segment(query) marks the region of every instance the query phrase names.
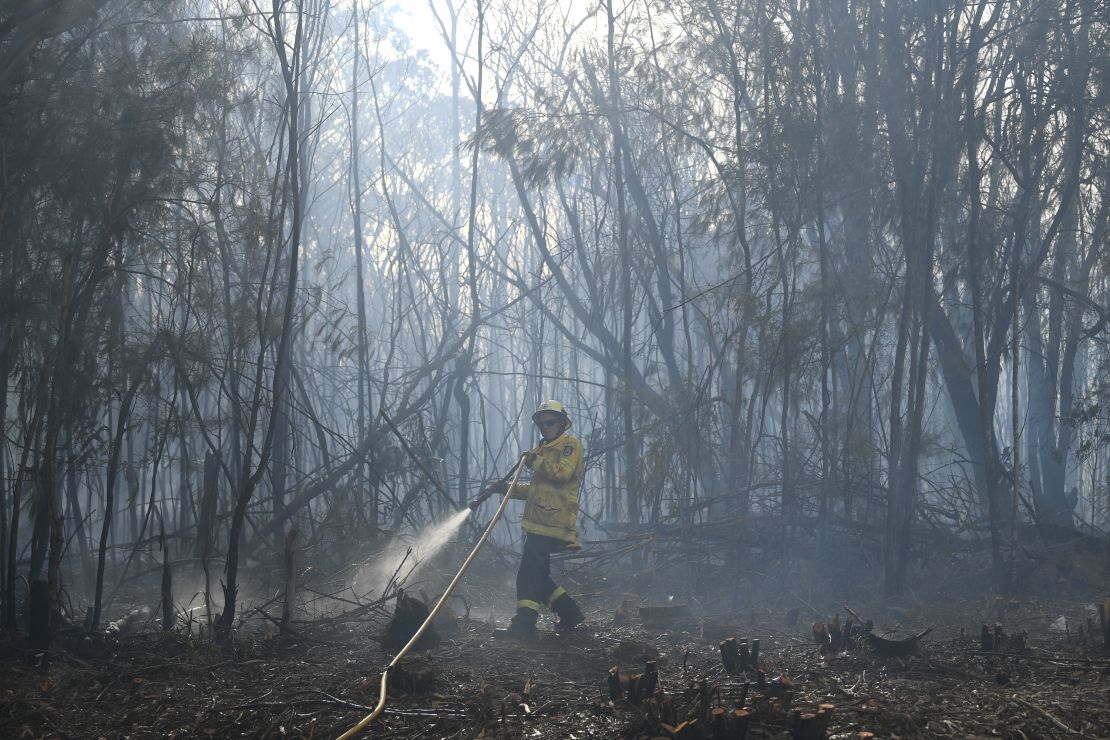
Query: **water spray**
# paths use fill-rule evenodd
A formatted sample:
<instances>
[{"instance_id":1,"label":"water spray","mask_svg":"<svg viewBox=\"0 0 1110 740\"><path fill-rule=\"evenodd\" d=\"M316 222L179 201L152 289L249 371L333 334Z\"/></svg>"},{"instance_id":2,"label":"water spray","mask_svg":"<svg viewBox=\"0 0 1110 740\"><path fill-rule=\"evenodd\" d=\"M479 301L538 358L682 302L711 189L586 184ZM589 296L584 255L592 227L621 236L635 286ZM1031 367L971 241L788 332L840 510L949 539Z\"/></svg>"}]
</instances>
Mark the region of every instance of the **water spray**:
<instances>
[{"instance_id":1,"label":"water spray","mask_svg":"<svg viewBox=\"0 0 1110 740\"><path fill-rule=\"evenodd\" d=\"M413 576L448 544L455 533L473 512L464 507L447 519L427 527L416 533L410 544L400 540L376 554L371 561L363 564L352 579L352 588L366 592L388 592L390 585L397 579L404 580ZM402 570L408 568L402 578Z\"/></svg>"},{"instance_id":2,"label":"water spray","mask_svg":"<svg viewBox=\"0 0 1110 740\"><path fill-rule=\"evenodd\" d=\"M387 697L387 686L388 674L419 640L427 630L470 565L480 549L485 543L503 512L524 467L523 462L527 452L520 456L512 473L512 480L501 502L483 533L423 623L402 649L395 656L382 672L380 684L379 700L372 712L340 736L337 740L349 740L362 730L380 714L384 708Z\"/></svg>"}]
</instances>

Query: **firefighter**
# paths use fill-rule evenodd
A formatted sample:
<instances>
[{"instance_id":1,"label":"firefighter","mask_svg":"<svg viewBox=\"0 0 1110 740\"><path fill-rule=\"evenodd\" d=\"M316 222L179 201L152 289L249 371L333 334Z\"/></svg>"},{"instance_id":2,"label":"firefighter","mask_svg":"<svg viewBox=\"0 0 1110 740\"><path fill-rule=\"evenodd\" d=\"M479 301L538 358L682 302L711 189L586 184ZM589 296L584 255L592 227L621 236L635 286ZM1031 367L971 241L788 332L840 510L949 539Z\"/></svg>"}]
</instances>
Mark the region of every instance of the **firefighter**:
<instances>
[{"instance_id":1,"label":"firefighter","mask_svg":"<svg viewBox=\"0 0 1110 740\"><path fill-rule=\"evenodd\" d=\"M563 404L553 400L541 402L532 418L542 437L538 446L520 456L531 473L531 483L516 483L510 497L526 501L522 524L525 540L517 578L517 610L508 629L496 631L496 637L534 637L541 604L547 604L559 617L557 630L570 630L583 622L585 618L578 605L563 588L556 585L550 576L550 555L556 552L581 549L577 537L578 494L583 470L583 453L580 441L569 433L571 422ZM470 505L474 509L490 495L508 491L508 481L499 481L486 488Z\"/></svg>"}]
</instances>

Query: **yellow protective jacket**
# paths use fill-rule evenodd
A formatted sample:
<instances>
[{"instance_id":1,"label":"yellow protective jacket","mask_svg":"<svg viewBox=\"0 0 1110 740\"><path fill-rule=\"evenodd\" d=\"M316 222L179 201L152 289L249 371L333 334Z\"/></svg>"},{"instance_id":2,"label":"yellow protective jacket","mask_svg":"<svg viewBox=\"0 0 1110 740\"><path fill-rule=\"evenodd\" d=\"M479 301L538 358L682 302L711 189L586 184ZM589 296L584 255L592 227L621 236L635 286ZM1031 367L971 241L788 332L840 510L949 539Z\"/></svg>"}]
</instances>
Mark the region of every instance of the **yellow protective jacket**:
<instances>
[{"instance_id":1,"label":"yellow protective jacket","mask_svg":"<svg viewBox=\"0 0 1110 740\"><path fill-rule=\"evenodd\" d=\"M518 483L511 492L511 498L526 500L522 526L525 532L548 536L564 541L572 549L579 549L576 527L578 511L578 497L583 469L583 450L580 441L567 431L554 440L541 443L534 451L537 455L531 466L532 475L530 484Z\"/></svg>"}]
</instances>

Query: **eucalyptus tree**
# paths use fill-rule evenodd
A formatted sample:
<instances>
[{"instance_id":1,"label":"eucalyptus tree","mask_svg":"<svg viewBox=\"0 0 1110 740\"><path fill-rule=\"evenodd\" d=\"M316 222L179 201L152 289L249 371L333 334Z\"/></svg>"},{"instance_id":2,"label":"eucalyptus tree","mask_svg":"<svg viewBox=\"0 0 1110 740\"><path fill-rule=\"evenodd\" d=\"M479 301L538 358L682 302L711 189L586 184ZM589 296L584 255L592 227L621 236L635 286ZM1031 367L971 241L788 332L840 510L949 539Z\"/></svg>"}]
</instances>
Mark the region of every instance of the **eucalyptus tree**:
<instances>
[{"instance_id":1,"label":"eucalyptus tree","mask_svg":"<svg viewBox=\"0 0 1110 740\"><path fill-rule=\"evenodd\" d=\"M356 337L358 374L356 379L357 433L361 437L368 433L367 417L374 418L367 412L371 409L370 357L364 263L365 240L363 217L363 183L361 175L360 102L362 96L361 69L365 66L368 75L372 73L362 52L363 20L359 1L355 0L351 13L351 26L353 33L353 52L351 56L351 70L349 111L350 129L349 175L347 188L351 214L355 265L354 277L356 297ZM379 504L375 485L370 503L370 528L376 532L379 520ZM364 466L360 466L360 479L370 481L372 473Z\"/></svg>"},{"instance_id":2,"label":"eucalyptus tree","mask_svg":"<svg viewBox=\"0 0 1110 740\"><path fill-rule=\"evenodd\" d=\"M946 216L958 237L942 239L941 263L945 274L943 293L935 299L932 324L941 366L971 458L984 461L985 476L976 475L977 486L992 500L992 527L998 529L1023 511L1037 521L1071 526L1071 504L1067 503L1062 477L1041 478L1041 462L1047 457L1050 472L1066 461L1071 441L1065 417L1075 379L1074 358L1084 334L1074 311L1082 306L1087 271L1095 265L1090 253L1076 263L1085 241L1072 226L1083 213L1096 217L1099 199L1094 188L1084 200L1078 187L1097 150L1085 145L1095 91L1090 84L1090 34L1097 34L1096 16L1066 3L1037 6L1034 23L1027 22L1032 9L1000 4L978 4L968 25L971 35L968 58L961 74L965 108L962 125L965 144L960 189L968 214L951 213ZM1009 416L1009 461L999 455L999 418ZM1028 426L1023 434L1020 386L1023 366L1029 387ZM1064 341L1063 305L1072 303L1071 340ZM1007 400L999 384L1008 355L1011 391ZM1028 455L1028 474L1017 454L1024 448ZM1031 497L1020 489L1027 478L1033 481ZM968 407L980 410L977 419L965 418ZM1009 267L1004 273L990 268L1000 263ZM1046 312L1036 307L1041 298L1047 301ZM974 336L966 339L969 322ZM1046 95L1057 102L1045 105ZM1074 25L1063 19L1079 18Z\"/></svg>"},{"instance_id":3,"label":"eucalyptus tree","mask_svg":"<svg viewBox=\"0 0 1110 740\"><path fill-rule=\"evenodd\" d=\"M240 540L252 496L271 462L283 467L288 460L274 460L276 435L285 420L295 313L298 308L298 282L305 203L303 196L306 151L302 94L309 67L316 61L310 56L315 40L310 29L327 11L326 4L312 4L311 16L305 2L277 2L264 20L264 32L272 46L280 71L279 121L276 139L284 160L275 161L272 179L274 200L270 205L266 227L260 236L264 251L262 276L257 293L260 326L252 382L253 392L246 408L247 418L243 431L245 445L241 467L233 489L234 508L229 529L223 611L219 623L221 631L229 635L233 625L237 599ZM267 381L265 359L273 353L274 368Z\"/></svg>"},{"instance_id":4,"label":"eucalyptus tree","mask_svg":"<svg viewBox=\"0 0 1110 740\"><path fill-rule=\"evenodd\" d=\"M1076 359L1081 346L1100 332L1105 323L1101 316L1085 327L1084 316L1089 314L1091 279L1106 232L1105 191L1088 187L1081 193L1082 183L1096 177L1105 163L1105 155L1091 138L1095 119L1106 112L1105 102L1100 106L1091 80L1103 24L1096 23L1095 5L1084 2L1064 2L1048 20L1052 28L1043 36L1045 63L1040 69L1028 68L1019 60L1015 76L1024 73L1031 78L1027 87L1018 83L1023 108L1043 108L1046 133L1045 184L1056 193L1049 222L1034 233L1030 257L1017 261L1023 306L1029 412L1025 438L1033 511L1036 522L1072 528L1077 496L1068 496L1067 469L1073 444L1073 430L1066 418L1075 401ZM1035 100L1034 86L1056 92L1056 103L1048 104ZM1033 278L1032 273L1042 258L1049 268Z\"/></svg>"},{"instance_id":5,"label":"eucalyptus tree","mask_svg":"<svg viewBox=\"0 0 1110 740\"><path fill-rule=\"evenodd\" d=\"M117 418L126 427L128 394L146 382L145 363L158 340L138 332L127 337L127 347L112 340L112 327L118 325L122 295L134 281L128 277L149 254L141 235L167 217L161 199L175 189L175 155L183 145L189 112L197 97L182 93L203 78L205 49L188 31L167 33L155 23L130 24L120 12L129 3L96 3L49 18L51 31L43 34L41 8L27 7L27 14L8 19L20 39L38 38L22 52L22 67L7 66L12 93L5 98L3 143L8 152L3 211L6 250L3 254L9 294L27 309L6 312L10 352L18 352L24 413L14 424L23 441L18 456L36 487L36 510L50 525L47 580L57 610L64 526L59 490L62 471L75 461L63 459L63 450L97 445L98 425L90 423L110 408L119 386L107 358L112 351L129 380ZM20 475L13 494L5 591L5 627L14 628L16 557L22 486L29 476ZM98 582L102 581L105 539L113 513L109 498L103 514ZM134 9L160 21L160 10L139 4ZM3 368L7 383L16 365ZM22 41L6 49L14 53ZM36 548L47 546L39 537Z\"/></svg>"}]
</instances>

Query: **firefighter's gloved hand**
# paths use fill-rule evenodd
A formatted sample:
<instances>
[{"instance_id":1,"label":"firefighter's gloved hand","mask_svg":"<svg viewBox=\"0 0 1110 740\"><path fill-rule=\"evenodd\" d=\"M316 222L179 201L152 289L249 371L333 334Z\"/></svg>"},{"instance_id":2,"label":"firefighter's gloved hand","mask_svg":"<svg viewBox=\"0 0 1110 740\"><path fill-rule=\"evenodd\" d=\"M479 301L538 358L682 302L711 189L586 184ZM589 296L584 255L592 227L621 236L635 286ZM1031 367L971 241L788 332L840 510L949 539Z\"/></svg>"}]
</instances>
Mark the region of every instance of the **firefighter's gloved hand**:
<instances>
[{"instance_id":1,"label":"firefighter's gloved hand","mask_svg":"<svg viewBox=\"0 0 1110 740\"><path fill-rule=\"evenodd\" d=\"M508 489L508 483L504 481L496 481L485 488L478 497L469 504L470 509L476 509L488 498L492 495L505 493Z\"/></svg>"},{"instance_id":2,"label":"firefighter's gloved hand","mask_svg":"<svg viewBox=\"0 0 1110 740\"><path fill-rule=\"evenodd\" d=\"M522 452L521 456L526 467L530 469L532 468L538 456L536 452L529 450L531 451Z\"/></svg>"}]
</instances>

